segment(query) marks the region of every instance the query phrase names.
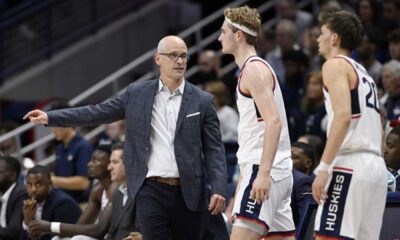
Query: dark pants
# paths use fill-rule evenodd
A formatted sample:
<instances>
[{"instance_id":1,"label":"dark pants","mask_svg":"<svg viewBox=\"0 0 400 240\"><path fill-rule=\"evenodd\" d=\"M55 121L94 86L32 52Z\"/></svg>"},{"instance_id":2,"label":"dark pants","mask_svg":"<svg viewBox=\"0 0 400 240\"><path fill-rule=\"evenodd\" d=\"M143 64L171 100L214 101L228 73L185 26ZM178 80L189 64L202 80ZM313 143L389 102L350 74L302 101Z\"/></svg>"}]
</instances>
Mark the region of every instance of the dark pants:
<instances>
[{"instance_id":1,"label":"dark pants","mask_svg":"<svg viewBox=\"0 0 400 240\"><path fill-rule=\"evenodd\" d=\"M189 239L194 240L201 240L206 224L206 218L204 212L200 212L190 211L185 204L180 186L171 186L163 183L155 182L151 180L146 180L136 197L137 216L140 224L143 240L185 240Z\"/></svg>"},{"instance_id":2,"label":"dark pants","mask_svg":"<svg viewBox=\"0 0 400 240\"><path fill-rule=\"evenodd\" d=\"M205 240L228 240L230 239L227 227L225 222L221 213L217 215L211 215L209 212L207 213L208 217L207 226L204 235L202 239Z\"/></svg>"}]
</instances>

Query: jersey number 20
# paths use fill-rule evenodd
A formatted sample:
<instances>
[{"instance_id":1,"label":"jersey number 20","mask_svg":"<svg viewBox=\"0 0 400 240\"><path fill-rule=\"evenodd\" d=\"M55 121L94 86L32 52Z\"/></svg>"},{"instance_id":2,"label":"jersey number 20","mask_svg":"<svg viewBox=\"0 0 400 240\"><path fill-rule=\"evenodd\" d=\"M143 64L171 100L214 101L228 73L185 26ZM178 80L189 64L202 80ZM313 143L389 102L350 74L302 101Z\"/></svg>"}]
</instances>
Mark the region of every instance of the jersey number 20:
<instances>
[{"instance_id":1,"label":"jersey number 20","mask_svg":"<svg viewBox=\"0 0 400 240\"><path fill-rule=\"evenodd\" d=\"M369 91L367 95L366 96L366 106L375 110L378 114L380 113L379 102L376 89L376 86L374 82L369 82L366 78L362 78L364 84L365 83L369 87Z\"/></svg>"}]
</instances>

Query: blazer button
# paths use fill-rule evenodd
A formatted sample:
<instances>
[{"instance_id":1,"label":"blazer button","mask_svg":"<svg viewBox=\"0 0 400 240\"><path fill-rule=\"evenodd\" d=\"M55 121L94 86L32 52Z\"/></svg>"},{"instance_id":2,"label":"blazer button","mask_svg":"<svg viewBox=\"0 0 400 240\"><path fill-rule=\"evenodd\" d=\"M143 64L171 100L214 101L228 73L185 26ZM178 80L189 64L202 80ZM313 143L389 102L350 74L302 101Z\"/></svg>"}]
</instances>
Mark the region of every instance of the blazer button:
<instances>
[{"instance_id":1,"label":"blazer button","mask_svg":"<svg viewBox=\"0 0 400 240\"><path fill-rule=\"evenodd\" d=\"M149 148L147 146L145 150L148 151L149 151Z\"/></svg>"}]
</instances>

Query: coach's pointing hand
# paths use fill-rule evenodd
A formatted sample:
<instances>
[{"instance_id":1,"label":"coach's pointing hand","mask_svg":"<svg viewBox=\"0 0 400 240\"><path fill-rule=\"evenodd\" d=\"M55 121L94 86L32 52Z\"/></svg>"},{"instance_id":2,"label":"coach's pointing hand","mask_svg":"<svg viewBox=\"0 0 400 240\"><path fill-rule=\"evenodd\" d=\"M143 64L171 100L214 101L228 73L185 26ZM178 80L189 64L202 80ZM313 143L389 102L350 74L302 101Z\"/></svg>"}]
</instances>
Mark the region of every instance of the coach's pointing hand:
<instances>
[{"instance_id":1,"label":"coach's pointing hand","mask_svg":"<svg viewBox=\"0 0 400 240\"><path fill-rule=\"evenodd\" d=\"M46 112L39 110L35 110L28 112L23 118L24 120L29 118L30 121L34 124L48 124L48 116Z\"/></svg>"}]
</instances>

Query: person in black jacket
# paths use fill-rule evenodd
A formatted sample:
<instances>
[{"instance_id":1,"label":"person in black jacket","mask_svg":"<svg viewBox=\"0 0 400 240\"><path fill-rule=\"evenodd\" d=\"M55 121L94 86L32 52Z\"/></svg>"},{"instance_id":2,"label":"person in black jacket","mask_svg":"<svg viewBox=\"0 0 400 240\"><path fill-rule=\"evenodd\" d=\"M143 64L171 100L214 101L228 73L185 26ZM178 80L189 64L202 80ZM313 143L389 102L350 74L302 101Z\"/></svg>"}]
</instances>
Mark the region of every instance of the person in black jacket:
<instances>
[{"instance_id":1,"label":"person in black jacket","mask_svg":"<svg viewBox=\"0 0 400 240\"><path fill-rule=\"evenodd\" d=\"M1 208L0 209L0 239L5 240L14 240L19 239L22 232L22 209L23 201L28 198L24 185L18 182L21 166L19 162L16 158L10 156L4 155L0 155L0 192L1 196L0 201Z\"/></svg>"},{"instance_id":2,"label":"person in black jacket","mask_svg":"<svg viewBox=\"0 0 400 240\"><path fill-rule=\"evenodd\" d=\"M81 215L81 210L78 204L71 196L59 189L56 189L52 186L50 170L47 166L37 165L28 170L26 178L27 191L31 199L24 201L23 214L24 212L24 219L22 223L24 230L28 230L28 226L33 220L38 219L57 222L75 223ZM42 234L34 237L41 240L49 240L55 235L47 234Z\"/></svg>"}]
</instances>

